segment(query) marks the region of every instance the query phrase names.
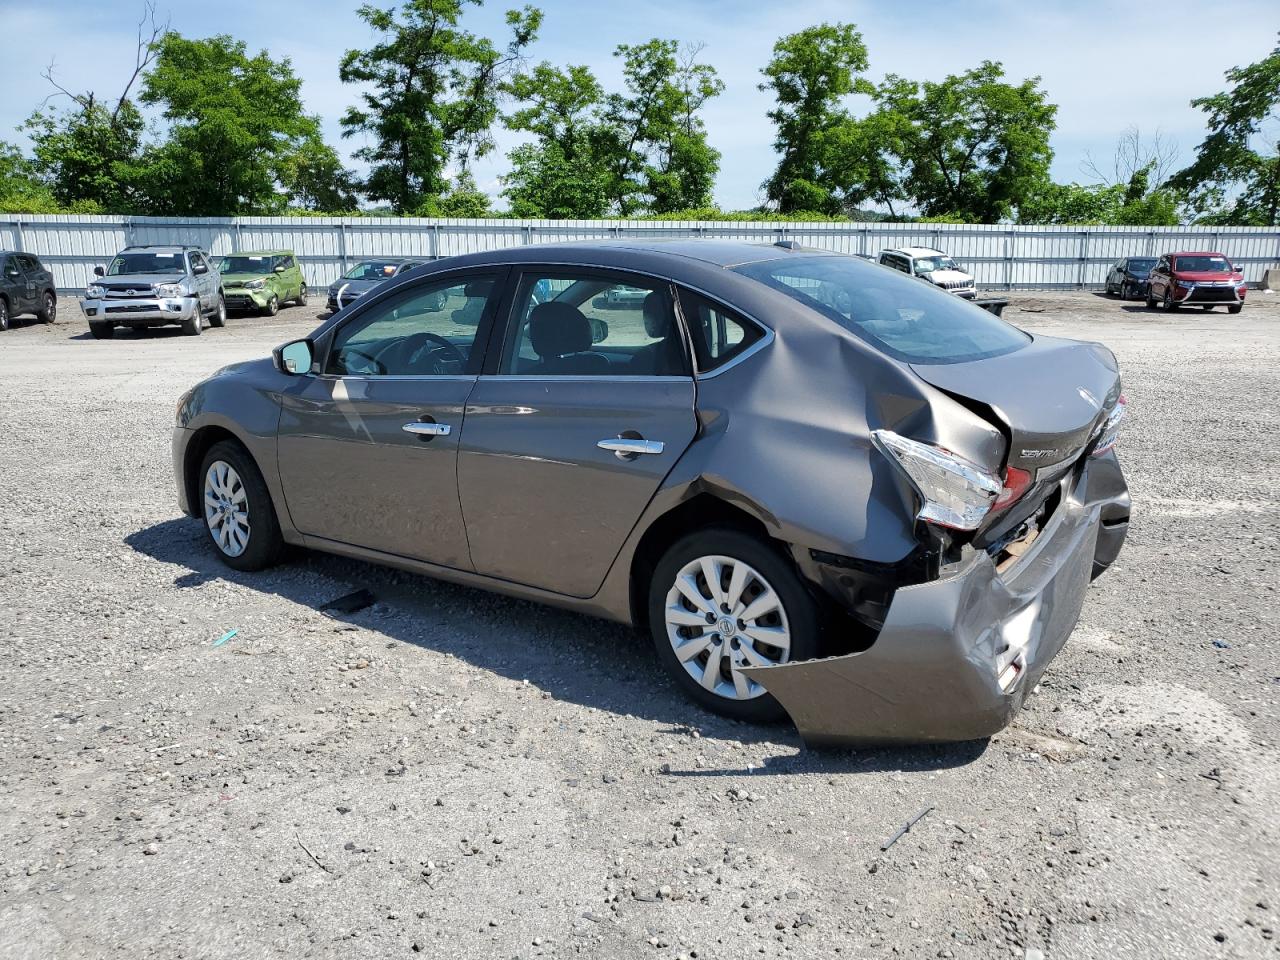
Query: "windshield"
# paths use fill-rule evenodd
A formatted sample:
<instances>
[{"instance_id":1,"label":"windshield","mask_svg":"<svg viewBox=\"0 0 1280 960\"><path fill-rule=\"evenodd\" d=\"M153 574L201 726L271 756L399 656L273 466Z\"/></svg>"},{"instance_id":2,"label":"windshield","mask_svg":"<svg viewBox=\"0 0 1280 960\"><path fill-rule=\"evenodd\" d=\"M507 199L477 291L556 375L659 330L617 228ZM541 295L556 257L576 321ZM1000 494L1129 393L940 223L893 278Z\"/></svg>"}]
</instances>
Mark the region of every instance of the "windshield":
<instances>
[{"instance_id":1,"label":"windshield","mask_svg":"<svg viewBox=\"0 0 1280 960\"><path fill-rule=\"evenodd\" d=\"M949 256L915 258L915 269L917 274L922 274L940 270L958 270L958 264Z\"/></svg>"},{"instance_id":2,"label":"windshield","mask_svg":"<svg viewBox=\"0 0 1280 960\"><path fill-rule=\"evenodd\" d=\"M181 275L186 272L182 252L143 252L119 254L112 262L106 272L107 276L117 276L133 274L172 274Z\"/></svg>"},{"instance_id":3,"label":"windshield","mask_svg":"<svg viewBox=\"0 0 1280 960\"><path fill-rule=\"evenodd\" d=\"M1129 259L1127 262L1127 268L1128 272L1136 275L1143 276L1149 273L1155 266L1156 260L1153 258L1149 259Z\"/></svg>"},{"instance_id":4,"label":"windshield","mask_svg":"<svg viewBox=\"0 0 1280 960\"><path fill-rule=\"evenodd\" d=\"M223 258L220 268L220 272L226 274L267 274L273 272L278 258L271 255L236 255Z\"/></svg>"},{"instance_id":5,"label":"windshield","mask_svg":"<svg viewBox=\"0 0 1280 960\"><path fill-rule=\"evenodd\" d=\"M352 280L381 280L394 276L402 261L382 260L375 261L364 261L356 265L343 275L343 279Z\"/></svg>"},{"instance_id":6,"label":"windshield","mask_svg":"<svg viewBox=\"0 0 1280 960\"><path fill-rule=\"evenodd\" d=\"M991 314L929 284L848 256L788 257L739 266L734 270L780 290L895 358L910 363L949 363L976 360L1013 352L1031 341L1028 335Z\"/></svg>"},{"instance_id":7,"label":"windshield","mask_svg":"<svg viewBox=\"0 0 1280 960\"><path fill-rule=\"evenodd\" d=\"M1181 272L1218 272L1227 273L1231 272L1231 266L1224 257L1215 255L1196 255L1194 256L1180 256L1175 258L1174 269Z\"/></svg>"}]
</instances>

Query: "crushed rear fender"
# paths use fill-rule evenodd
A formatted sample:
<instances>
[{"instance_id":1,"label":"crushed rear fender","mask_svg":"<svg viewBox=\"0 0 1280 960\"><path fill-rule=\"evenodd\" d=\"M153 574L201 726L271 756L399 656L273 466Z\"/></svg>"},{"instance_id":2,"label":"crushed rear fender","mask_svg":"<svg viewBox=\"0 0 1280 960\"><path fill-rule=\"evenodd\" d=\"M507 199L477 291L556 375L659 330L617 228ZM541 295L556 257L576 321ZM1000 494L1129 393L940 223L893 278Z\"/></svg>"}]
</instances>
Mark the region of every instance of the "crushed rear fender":
<instances>
[{"instance_id":1,"label":"crushed rear fender","mask_svg":"<svg viewBox=\"0 0 1280 960\"><path fill-rule=\"evenodd\" d=\"M940 579L898 589L890 606L883 628L871 648L857 654L743 670L782 703L808 746L844 747L910 743L966 741L988 737L1007 725L1075 627L1094 568L1103 502L1087 501L1087 469L1058 507L1044 531L1014 568L1001 575L985 551L974 551ZM1014 680L1003 687L997 678L997 657L1013 655L1019 666Z\"/></svg>"}]
</instances>

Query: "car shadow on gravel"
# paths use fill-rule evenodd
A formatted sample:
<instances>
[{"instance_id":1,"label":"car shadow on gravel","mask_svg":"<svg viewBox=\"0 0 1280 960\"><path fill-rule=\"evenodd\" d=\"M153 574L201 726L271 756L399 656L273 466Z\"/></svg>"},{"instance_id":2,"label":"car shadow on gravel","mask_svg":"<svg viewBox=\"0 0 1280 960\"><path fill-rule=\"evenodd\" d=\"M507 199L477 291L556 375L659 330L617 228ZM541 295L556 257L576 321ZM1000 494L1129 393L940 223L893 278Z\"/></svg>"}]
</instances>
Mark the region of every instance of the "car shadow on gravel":
<instances>
[{"instance_id":1,"label":"car shadow on gravel","mask_svg":"<svg viewBox=\"0 0 1280 960\"><path fill-rule=\"evenodd\" d=\"M675 736L697 735L747 743L771 743L788 749L748 772L757 774L815 772L842 773L881 770L932 770L964 765L981 756L987 742L871 750L820 752L806 751L790 724L754 725L721 718L691 703L665 679L647 635L624 625L352 559L294 548L285 564L257 574L230 570L215 555L197 521L174 518L137 531L124 538L127 545L142 555L185 569L173 581L177 589L190 589L212 581L228 581L314 609L358 587L370 590L390 615L367 609L332 619L381 633L391 640L451 654L479 668L518 681L527 681L557 699L665 725L660 732ZM666 770L672 776L734 775L748 771Z\"/></svg>"}]
</instances>

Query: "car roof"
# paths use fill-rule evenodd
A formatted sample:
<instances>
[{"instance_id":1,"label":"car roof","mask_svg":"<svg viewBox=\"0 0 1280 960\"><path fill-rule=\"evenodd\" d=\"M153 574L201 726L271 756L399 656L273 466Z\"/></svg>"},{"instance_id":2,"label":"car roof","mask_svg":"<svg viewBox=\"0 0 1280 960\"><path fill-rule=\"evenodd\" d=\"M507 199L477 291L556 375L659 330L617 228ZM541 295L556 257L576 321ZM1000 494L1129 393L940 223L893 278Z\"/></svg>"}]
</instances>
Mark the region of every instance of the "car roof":
<instances>
[{"instance_id":1,"label":"car roof","mask_svg":"<svg viewBox=\"0 0 1280 960\"><path fill-rule=\"evenodd\" d=\"M273 249L249 251L238 251L231 253L221 255L223 256L258 256L281 255L293 255L293 250L284 248Z\"/></svg>"},{"instance_id":2,"label":"car roof","mask_svg":"<svg viewBox=\"0 0 1280 960\"><path fill-rule=\"evenodd\" d=\"M1165 254L1165 256L1177 257L1184 256L1217 256L1226 259L1225 255L1217 251L1176 251Z\"/></svg>"},{"instance_id":3,"label":"car roof","mask_svg":"<svg viewBox=\"0 0 1280 960\"><path fill-rule=\"evenodd\" d=\"M896 248L887 248L881 252L900 253L913 257L930 256L947 256L944 252L932 248L913 246L907 246Z\"/></svg>"},{"instance_id":4,"label":"car roof","mask_svg":"<svg viewBox=\"0 0 1280 960\"><path fill-rule=\"evenodd\" d=\"M797 256L841 256L831 251L734 240L708 239L616 239L523 245L459 257L469 263L551 263L572 264L577 256L602 267L639 267L642 261L664 263L669 266L677 263L693 261L700 265L729 268L745 264Z\"/></svg>"},{"instance_id":5,"label":"car roof","mask_svg":"<svg viewBox=\"0 0 1280 960\"><path fill-rule=\"evenodd\" d=\"M190 251L203 252L201 247L194 245L158 244L139 244L127 246L119 252L124 253L143 250L157 252L167 252L174 253Z\"/></svg>"}]
</instances>

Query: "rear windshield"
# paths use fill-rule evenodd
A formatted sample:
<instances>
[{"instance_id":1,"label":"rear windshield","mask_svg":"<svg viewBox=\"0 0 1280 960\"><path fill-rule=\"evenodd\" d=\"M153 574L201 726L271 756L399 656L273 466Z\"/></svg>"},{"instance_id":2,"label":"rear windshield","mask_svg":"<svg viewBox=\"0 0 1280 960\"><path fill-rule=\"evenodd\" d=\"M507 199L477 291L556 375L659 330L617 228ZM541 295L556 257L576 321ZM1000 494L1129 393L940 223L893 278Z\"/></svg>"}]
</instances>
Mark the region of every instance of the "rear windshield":
<instances>
[{"instance_id":1,"label":"rear windshield","mask_svg":"<svg viewBox=\"0 0 1280 960\"><path fill-rule=\"evenodd\" d=\"M1195 255L1191 256L1179 256L1175 258L1174 270L1188 272L1231 272L1231 266L1224 257L1211 255Z\"/></svg>"},{"instance_id":2,"label":"rear windshield","mask_svg":"<svg viewBox=\"0 0 1280 960\"><path fill-rule=\"evenodd\" d=\"M736 271L778 289L850 331L892 357L910 363L951 363L982 359L1013 352L1031 341L1029 336L991 314L926 282L852 257L828 256L820 257L789 257L738 266Z\"/></svg>"}]
</instances>

